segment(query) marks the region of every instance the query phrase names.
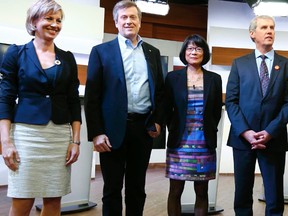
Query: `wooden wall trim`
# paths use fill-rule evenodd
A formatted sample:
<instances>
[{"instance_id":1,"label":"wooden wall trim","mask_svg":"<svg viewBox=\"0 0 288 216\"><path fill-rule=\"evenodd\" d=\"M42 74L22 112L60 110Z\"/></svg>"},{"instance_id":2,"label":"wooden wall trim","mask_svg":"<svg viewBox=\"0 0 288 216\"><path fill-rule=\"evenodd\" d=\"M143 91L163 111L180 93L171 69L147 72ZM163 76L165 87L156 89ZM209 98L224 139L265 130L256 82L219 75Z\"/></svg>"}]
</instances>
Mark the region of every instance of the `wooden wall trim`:
<instances>
[{"instance_id":1,"label":"wooden wall trim","mask_svg":"<svg viewBox=\"0 0 288 216\"><path fill-rule=\"evenodd\" d=\"M217 47L212 47L212 62L211 60L212 65L224 65L228 66L232 65L232 63L234 59L252 52L254 50L252 49L247 49L235 48Z\"/></svg>"},{"instance_id":2,"label":"wooden wall trim","mask_svg":"<svg viewBox=\"0 0 288 216\"><path fill-rule=\"evenodd\" d=\"M78 64L77 67L78 65L78 78L80 82L80 85L84 85L86 84L87 72L87 65L82 65Z\"/></svg>"},{"instance_id":3,"label":"wooden wall trim","mask_svg":"<svg viewBox=\"0 0 288 216\"><path fill-rule=\"evenodd\" d=\"M211 61L212 65L218 65L231 66L234 59L239 57L250 53L254 51L254 49L236 48L218 47L212 47L212 56ZM278 50L276 50L277 54L284 56L287 58L288 58L288 51Z\"/></svg>"}]
</instances>

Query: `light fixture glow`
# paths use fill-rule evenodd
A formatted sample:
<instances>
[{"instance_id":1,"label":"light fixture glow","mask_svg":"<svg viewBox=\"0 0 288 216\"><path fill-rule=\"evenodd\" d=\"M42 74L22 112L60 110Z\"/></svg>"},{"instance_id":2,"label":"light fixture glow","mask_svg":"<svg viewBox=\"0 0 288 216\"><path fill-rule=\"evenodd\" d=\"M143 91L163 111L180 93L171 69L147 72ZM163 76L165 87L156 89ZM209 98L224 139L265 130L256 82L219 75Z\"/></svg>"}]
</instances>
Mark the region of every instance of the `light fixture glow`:
<instances>
[{"instance_id":1,"label":"light fixture glow","mask_svg":"<svg viewBox=\"0 0 288 216\"><path fill-rule=\"evenodd\" d=\"M170 8L167 2L163 2L154 0L153 1L145 0L135 0L135 2L140 9L143 13L148 13L153 14L160 15L164 16L168 14Z\"/></svg>"},{"instance_id":2,"label":"light fixture glow","mask_svg":"<svg viewBox=\"0 0 288 216\"><path fill-rule=\"evenodd\" d=\"M257 15L262 15L279 16L288 16L288 3L286 2L275 2L277 1L269 2L270 1L264 2L266 1L262 1L254 7L253 10L256 16Z\"/></svg>"},{"instance_id":3,"label":"light fixture glow","mask_svg":"<svg viewBox=\"0 0 288 216\"><path fill-rule=\"evenodd\" d=\"M278 2L260 2L258 6L253 9L255 14L258 15L262 15L279 16L288 16L288 3Z\"/></svg>"}]
</instances>

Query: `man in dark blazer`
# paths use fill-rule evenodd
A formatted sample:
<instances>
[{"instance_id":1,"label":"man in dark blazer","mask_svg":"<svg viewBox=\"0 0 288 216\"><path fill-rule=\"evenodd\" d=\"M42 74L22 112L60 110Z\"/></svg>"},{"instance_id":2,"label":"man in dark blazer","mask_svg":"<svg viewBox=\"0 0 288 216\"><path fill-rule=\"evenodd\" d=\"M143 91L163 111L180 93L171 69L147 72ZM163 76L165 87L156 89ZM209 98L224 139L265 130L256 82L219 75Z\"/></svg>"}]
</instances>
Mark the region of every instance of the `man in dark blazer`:
<instances>
[{"instance_id":1,"label":"man in dark blazer","mask_svg":"<svg viewBox=\"0 0 288 216\"><path fill-rule=\"evenodd\" d=\"M125 193L126 215L137 216L142 215L146 196L145 191L145 185L146 171L148 166L154 138L160 134L163 116L160 108L163 95L163 77L159 50L143 41L138 34L141 22L141 12L135 3L125 0L117 3L113 10L113 17L119 33L117 38L113 40L94 47L90 54L85 94L85 109L89 141L93 141L96 151L100 152L100 163L104 181L103 198L103 216L122 216L122 195L123 181L125 177Z\"/></svg>"},{"instance_id":2,"label":"man in dark blazer","mask_svg":"<svg viewBox=\"0 0 288 216\"><path fill-rule=\"evenodd\" d=\"M273 50L275 21L272 17L266 16L258 16L251 21L249 29L251 38L254 42L256 46L256 50L252 53L234 60L229 77L226 92L226 106L231 125L228 141L228 145L233 147L233 151L235 182L235 192L234 209L237 216L248 216L252 215L254 176L256 160L257 159L262 174L265 192L266 208L266 216L270 215L277 216L283 215L284 206L283 187L283 179L285 163L285 155L288 148L287 141L287 133L286 126L288 119L288 62L286 58L279 55ZM265 62L268 69L269 83L265 94L261 88L260 74L261 70L261 55L265 55Z\"/></svg>"}]
</instances>

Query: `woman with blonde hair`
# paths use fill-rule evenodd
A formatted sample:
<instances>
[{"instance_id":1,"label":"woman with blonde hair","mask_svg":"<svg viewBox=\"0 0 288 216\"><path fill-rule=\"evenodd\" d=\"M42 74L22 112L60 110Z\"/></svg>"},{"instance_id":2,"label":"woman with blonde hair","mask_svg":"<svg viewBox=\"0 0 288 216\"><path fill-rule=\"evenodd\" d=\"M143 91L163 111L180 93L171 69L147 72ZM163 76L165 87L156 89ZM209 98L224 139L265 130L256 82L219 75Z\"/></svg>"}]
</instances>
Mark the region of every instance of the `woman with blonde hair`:
<instances>
[{"instance_id":1,"label":"woman with blonde hair","mask_svg":"<svg viewBox=\"0 0 288 216\"><path fill-rule=\"evenodd\" d=\"M28 33L34 37L29 43L22 45L11 45L6 52L0 70L2 77L0 85L0 128L2 148L2 153L5 163L9 169L7 197L12 197L12 203L9 216L29 216L32 207L36 198L43 198L43 205L41 216L59 216L61 211L61 197L71 192L70 180L71 174L71 164L76 161L79 155L81 112L81 108L78 89L79 85L76 62L72 53L61 50L54 44L54 40L62 29L63 12L61 6L53 0L39 0L28 9L27 15L26 26Z\"/></svg>"}]
</instances>

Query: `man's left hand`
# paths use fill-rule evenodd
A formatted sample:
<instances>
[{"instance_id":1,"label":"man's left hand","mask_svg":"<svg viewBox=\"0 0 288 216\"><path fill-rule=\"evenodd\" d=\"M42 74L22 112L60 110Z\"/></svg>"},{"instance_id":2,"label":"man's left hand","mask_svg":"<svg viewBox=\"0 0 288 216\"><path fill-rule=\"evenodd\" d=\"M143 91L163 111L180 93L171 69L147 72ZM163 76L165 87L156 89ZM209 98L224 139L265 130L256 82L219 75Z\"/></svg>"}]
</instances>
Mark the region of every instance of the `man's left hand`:
<instances>
[{"instance_id":1,"label":"man's left hand","mask_svg":"<svg viewBox=\"0 0 288 216\"><path fill-rule=\"evenodd\" d=\"M156 131L153 131L149 130L148 133L152 138L155 138L159 136L161 132L161 126L159 124L155 123L155 125Z\"/></svg>"}]
</instances>

